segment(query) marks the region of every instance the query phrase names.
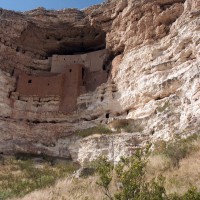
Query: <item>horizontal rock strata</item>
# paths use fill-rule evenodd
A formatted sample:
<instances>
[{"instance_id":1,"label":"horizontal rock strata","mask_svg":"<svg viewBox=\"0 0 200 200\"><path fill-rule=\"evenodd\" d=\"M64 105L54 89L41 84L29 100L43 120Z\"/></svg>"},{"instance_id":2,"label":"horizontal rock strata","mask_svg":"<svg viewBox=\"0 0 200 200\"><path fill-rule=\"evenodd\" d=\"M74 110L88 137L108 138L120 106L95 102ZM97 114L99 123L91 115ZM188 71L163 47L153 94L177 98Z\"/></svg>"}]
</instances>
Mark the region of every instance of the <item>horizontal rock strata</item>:
<instances>
[{"instance_id":1,"label":"horizontal rock strata","mask_svg":"<svg viewBox=\"0 0 200 200\"><path fill-rule=\"evenodd\" d=\"M143 144L147 139L153 141L160 139L168 140L175 135L187 135L199 132L200 118L200 65L200 17L199 13L200 7L198 0L154 0L150 1L124 0L117 1L109 0L102 4L80 11L74 9L58 11L47 11L43 9L38 9L28 12L22 13L0 10L0 126L0 152L5 154L18 153L27 153L39 155L43 154L63 158L71 158L82 163L92 160L101 154L106 154L112 160L118 160L119 156L129 155L130 149L134 149ZM77 100L77 110L70 115L62 112L55 112L59 98L51 98L46 101L33 101L43 108L43 113L33 109L22 112L24 107L28 106L26 99L19 99L14 103L10 95L16 90L17 79L13 76L14 69L18 69L28 73L50 72L49 57L55 54L75 54L104 49L108 50L108 59L104 66L110 71L107 83L103 83L93 92L81 94ZM115 119L126 119L134 119L142 128L139 132L136 128L134 133L128 133L117 135L92 136L83 140L73 133L77 130L89 128L101 123L105 124ZM138 143L131 142L138 138Z\"/></svg>"}]
</instances>

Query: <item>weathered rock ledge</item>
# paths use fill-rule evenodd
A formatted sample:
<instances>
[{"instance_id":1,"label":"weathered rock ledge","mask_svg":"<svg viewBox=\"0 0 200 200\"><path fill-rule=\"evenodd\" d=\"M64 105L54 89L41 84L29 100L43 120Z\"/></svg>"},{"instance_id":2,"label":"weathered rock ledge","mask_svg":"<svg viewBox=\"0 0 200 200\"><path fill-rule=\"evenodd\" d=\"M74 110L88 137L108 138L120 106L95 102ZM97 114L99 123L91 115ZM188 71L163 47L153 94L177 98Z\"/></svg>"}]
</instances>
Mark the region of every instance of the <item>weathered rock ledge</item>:
<instances>
[{"instance_id":1,"label":"weathered rock ledge","mask_svg":"<svg viewBox=\"0 0 200 200\"><path fill-rule=\"evenodd\" d=\"M110 0L100 5L94 6L82 11L75 10L49 11L39 9L23 13L19 13L0 9L0 137L0 153L5 154L17 153L44 154L53 156L73 159L82 163L89 161L103 153L113 160L117 160L120 155L128 155L134 149L148 139L152 141L160 139L168 140L175 135L187 135L199 132L200 118L200 65L200 17L199 13L200 5L198 0L154 0L150 1L124 0ZM52 111L56 103L55 99L50 99L46 102L40 102L44 108L43 112L38 112L36 108L22 113L23 107L27 106L27 102L19 99L17 103L19 109L13 109L13 102L10 97L16 88L17 81L13 74L15 68L30 73L46 72L50 70L48 57L54 54L77 54L98 50L106 48L108 53L108 59L105 63L106 67L110 71L107 83L102 84L93 92L83 94L77 98L77 110L70 115L65 113ZM142 128L140 132L127 133L119 135L97 136L89 137L81 140L73 133L77 130L108 123L114 119L133 119ZM141 141L135 144L135 140ZM140 134L142 139L138 138Z\"/></svg>"}]
</instances>

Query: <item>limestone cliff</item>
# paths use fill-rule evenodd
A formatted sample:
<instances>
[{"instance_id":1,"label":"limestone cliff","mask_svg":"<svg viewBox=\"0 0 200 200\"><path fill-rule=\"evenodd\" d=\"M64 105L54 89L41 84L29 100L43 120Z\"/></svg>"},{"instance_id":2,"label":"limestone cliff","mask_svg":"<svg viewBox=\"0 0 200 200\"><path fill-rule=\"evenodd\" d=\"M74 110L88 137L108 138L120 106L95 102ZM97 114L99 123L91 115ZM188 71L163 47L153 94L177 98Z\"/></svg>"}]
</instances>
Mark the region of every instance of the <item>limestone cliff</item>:
<instances>
[{"instance_id":1,"label":"limestone cliff","mask_svg":"<svg viewBox=\"0 0 200 200\"><path fill-rule=\"evenodd\" d=\"M107 123L113 119L122 118L133 119L142 127L138 132L137 127L134 132L142 138L148 136L149 140L155 140L159 138L168 139L176 135L186 135L199 132L200 118L200 84L199 80L200 72L199 64L200 60L200 4L198 0L153 0L149 1L125 0L110 0L102 4L80 11L74 9L58 11L48 11L39 9L23 13L18 13L4 10L0 10L0 108L0 148L2 153L27 153L39 155L44 154L58 157L71 158L83 162L96 157L101 153L108 154L111 159L117 159L115 155L128 155L131 149L141 144L142 140L136 145L131 142L136 135L126 134L108 136L93 136L84 140L73 134L75 130L91 127L101 123ZM107 48L107 54L106 68L109 73L107 83L102 84L93 92L83 94L77 98L78 109L72 114L51 111L56 104L55 98L40 103L43 108L43 112L38 112L31 101L17 100L17 110L11 97L16 88L17 81L13 74L14 68L31 73L49 71L49 57L55 54L63 55L89 52ZM31 108L22 115L18 115L25 107ZM120 142L121 147L117 147Z\"/></svg>"}]
</instances>

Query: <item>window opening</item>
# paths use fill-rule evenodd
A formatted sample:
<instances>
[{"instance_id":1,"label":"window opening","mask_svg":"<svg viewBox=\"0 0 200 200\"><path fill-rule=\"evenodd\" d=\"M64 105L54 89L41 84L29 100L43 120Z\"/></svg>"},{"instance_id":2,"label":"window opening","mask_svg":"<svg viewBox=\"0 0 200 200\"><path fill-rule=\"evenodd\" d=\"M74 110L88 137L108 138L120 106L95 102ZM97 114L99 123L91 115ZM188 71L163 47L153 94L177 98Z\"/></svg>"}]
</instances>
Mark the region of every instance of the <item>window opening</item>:
<instances>
[{"instance_id":1,"label":"window opening","mask_svg":"<svg viewBox=\"0 0 200 200\"><path fill-rule=\"evenodd\" d=\"M85 69L83 67L82 69L82 81L84 79L85 73Z\"/></svg>"},{"instance_id":2,"label":"window opening","mask_svg":"<svg viewBox=\"0 0 200 200\"><path fill-rule=\"evenodd\" d=\"M106 116L107 120L109 117L109 113L107 113Z\"/></svg>"}]
</instances>

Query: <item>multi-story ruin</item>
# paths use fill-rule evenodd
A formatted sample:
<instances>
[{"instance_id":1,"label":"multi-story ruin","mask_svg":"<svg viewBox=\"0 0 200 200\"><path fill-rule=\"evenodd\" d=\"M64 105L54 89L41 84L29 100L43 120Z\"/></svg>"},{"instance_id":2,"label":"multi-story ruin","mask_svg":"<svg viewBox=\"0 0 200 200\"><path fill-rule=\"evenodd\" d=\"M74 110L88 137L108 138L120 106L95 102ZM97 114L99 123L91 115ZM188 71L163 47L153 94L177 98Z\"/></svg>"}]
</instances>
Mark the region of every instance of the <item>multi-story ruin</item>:
<instances>
[{"instance_id":1,"label":"multi-story ruin","mask_svg":"<svg viewBox=\"0 0 200 200\"><path fill-rule=\"evenodd\" d=\"M100 50L102 51L98 51L85 54L71 55L54 55L48 59L50 67L50 72L41 72L27 73L17 70L16 70L14 74L17 79L17 83L16 90L13 94L15 100L19 99L23 101L31 102L44 102L53 101L55 105L52 111L58 111L66 113L70 113L76 109L77 101L77 97L81 94L95 90L97 86L101 84L107 80L107 74L104 68L104 59L106 54L105 50ZM25 110L29 110L27 104ZM36 107L40 107L37 104ZM42 108L41 111L45 111Z\"/></svg>"}]
</instances>

